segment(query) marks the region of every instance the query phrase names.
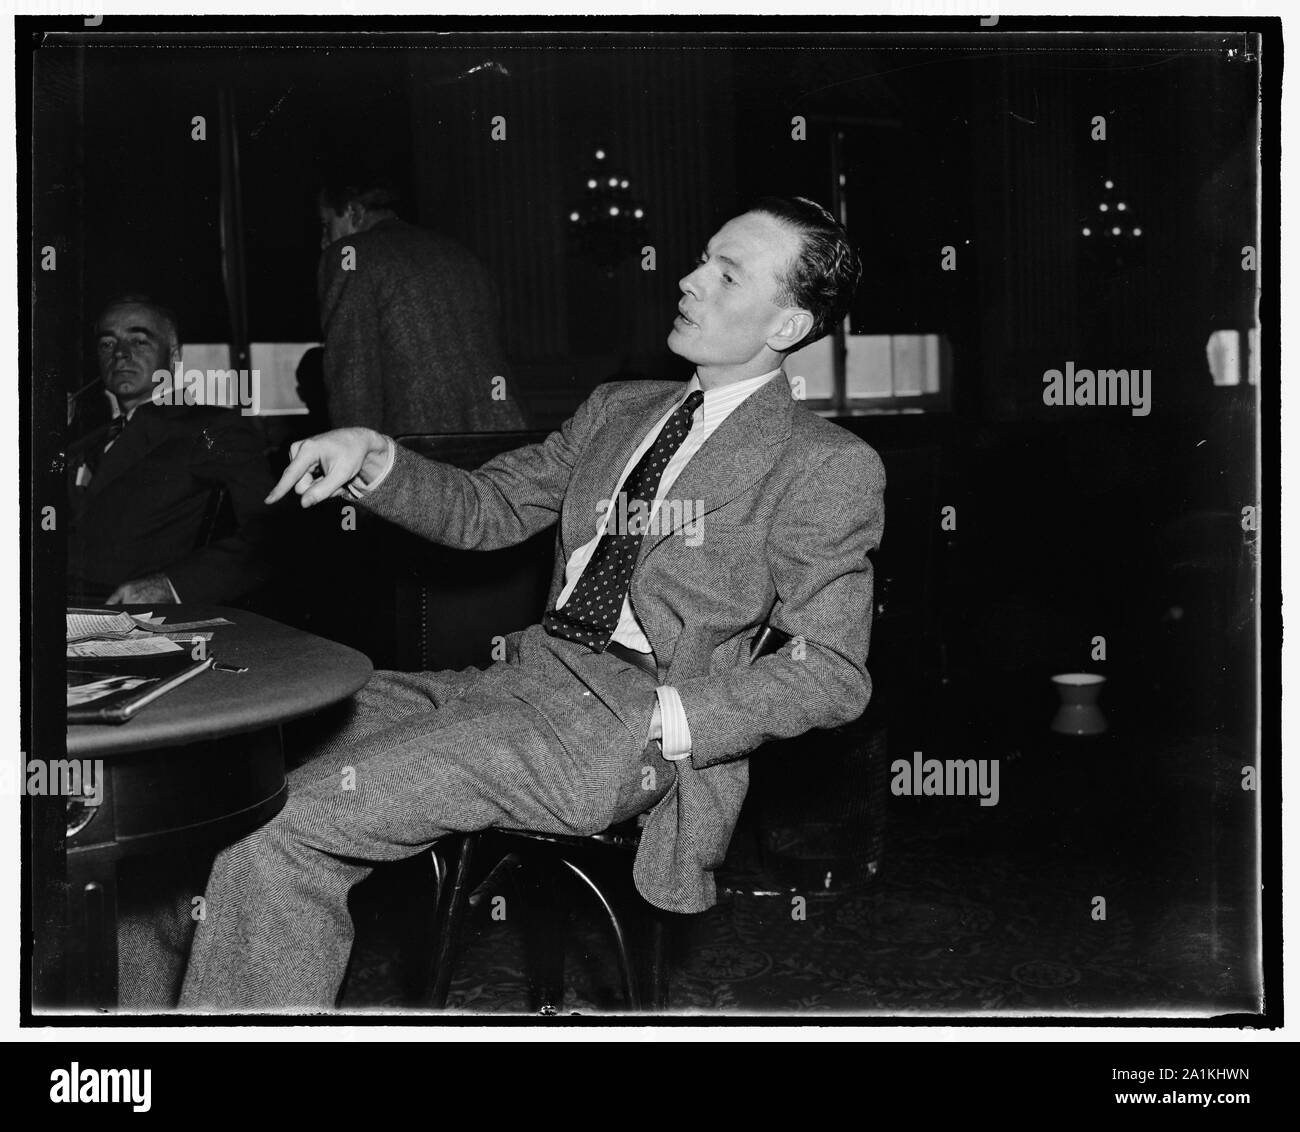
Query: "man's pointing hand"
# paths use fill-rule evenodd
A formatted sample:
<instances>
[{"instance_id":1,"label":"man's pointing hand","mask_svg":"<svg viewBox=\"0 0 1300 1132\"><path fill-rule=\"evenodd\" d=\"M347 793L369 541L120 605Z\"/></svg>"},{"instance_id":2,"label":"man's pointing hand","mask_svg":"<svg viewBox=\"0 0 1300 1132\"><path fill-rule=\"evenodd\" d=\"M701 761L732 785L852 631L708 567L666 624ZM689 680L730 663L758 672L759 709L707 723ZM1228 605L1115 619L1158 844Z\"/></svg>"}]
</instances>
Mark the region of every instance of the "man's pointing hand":
<instances>
[{"instance_id":1,"label":"man's pointing hand","mask_svg":"<svg viewBox=\"0 0 1300 1132\"><path fill-rule=\"evenodd\" d=\"M363 473L365 482L371 482L382 471L387 453L387 440L374 430L363 428L350 428L330 431L292 444L290 463L266 499L267 504L275 503L286 495L291 487L300 497L304 508L345 493L346 486Z\"/></svg>"}]
</instances>

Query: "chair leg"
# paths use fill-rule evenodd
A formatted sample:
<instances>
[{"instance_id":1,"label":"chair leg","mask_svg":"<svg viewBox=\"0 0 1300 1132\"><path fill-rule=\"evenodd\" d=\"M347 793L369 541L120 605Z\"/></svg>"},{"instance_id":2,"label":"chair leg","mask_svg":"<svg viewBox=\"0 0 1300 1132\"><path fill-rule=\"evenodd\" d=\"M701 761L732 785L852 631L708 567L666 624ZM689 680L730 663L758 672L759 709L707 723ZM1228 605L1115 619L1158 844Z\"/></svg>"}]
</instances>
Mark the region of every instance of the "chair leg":
<instances>
[{"instance_id":1,"label":"chair leg","mask_svg":"<svg viewBox=\"0 0 1300 1132\"><path fill-rule=\"evenodd\" d=\"M529 1009L544 1015L559 1014L564 994L566 915L558 887L555 863L545 854L530 860L523 860L513 874L522 899L525 948L525 970Z\"/></svg>"},{"instance_id":2,"label":"chair leg","mask_svg":"<svg viewBox=\"0 0 1300 1132\"><path fill-rule=\"evenodd\" d=\"M626 930L621 919L601 888L585 871L568 859L564 859L564 863L575 876L585 883L605 911L614 935L619 972L623 983L624 994L629 1010L638 1011L643 1008L643 1000L629 955Z\"/></svg>"},{"instance_id":3,"label":"chair leg","mask_svg":"<svg viewBox=\"0 0 1300 1132\"><path fill-rule=\"evenodd\" d=\"M649 943L647 960L646 997L649 1009L659 1013L665 1012L668 1007L670 974L669 957L669 947L670 925L664 913L654 909L649 911Z\"/></svg>"},{"instance_id":4,"label":"chair leg","mask_svg":"<svg viewBox=\"0 0 1300 1132\"><path fill-rule=\"evenodd\" d=\"M454 864L448 869L439 868L438 908L430 983L429 1005L437 1009L445 1009L451 979L471 893L470 876L475 854L481 839L481 833L473 832L461 836L455 852Z\"/></svg>"},{"instance_id":5,"label":"chair leg","mask_svg":"<svg viewBox=\"0 0 1300 1132\"><path fill-rule=\"evenodd\" d=\"M440 935L441 896L445 892L448 874L447 853L436 846L425 855L387 867L410 875L405 887L404 920L406 927L401 940L401 966L403 989L402 1004L414 1010L428 1006L434 971L434 955Z\"/></svg>"},{"instance_id":6,"label":"chair leg","mask_svg":"<svg viewBox=\"0 0 1300 1132\"><path fill-rule=\"evenodd\" d=\"M611 928L625 1001L630 1011L666 1011L669 991L669 917L647 906L643 909L646 946L640 964L635 963L629 944L629 927L599 883L584 869L566 857L541 854L522 862L511 873L519 888L519 903L526 944L526 974L530 1009L545 1014L558 1014L563 1001L567 919L559 883L561 864L588 888L603 910ZM427 1004L437 1009L445 1008L467 914L476 858L482 854L482 833L469 833L454 840L447 864L437 846L434 851L438 888L432 958L428 978ZM503 859L503 868L517 857L512 854Z\"/></svg>"}]
</instances>

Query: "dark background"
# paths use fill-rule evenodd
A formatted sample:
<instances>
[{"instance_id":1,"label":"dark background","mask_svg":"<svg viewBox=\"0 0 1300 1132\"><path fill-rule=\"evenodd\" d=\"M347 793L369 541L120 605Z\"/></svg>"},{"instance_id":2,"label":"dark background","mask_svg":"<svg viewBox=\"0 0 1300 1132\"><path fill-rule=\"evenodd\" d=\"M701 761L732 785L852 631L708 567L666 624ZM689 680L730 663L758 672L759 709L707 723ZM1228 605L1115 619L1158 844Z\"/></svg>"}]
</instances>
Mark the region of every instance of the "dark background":
<instances>
[{"instance_id":1,"label":"dark background","mask_svg":"<svg viewBox=\"0 0 1300 1132\"><path fill-rule=\"evenodd\" d=\"M1080 350L1160 352L1166 406L1194 384L1208 331L1252 322L1253 278L1240 270L1240 247L1254 241L1255 68L1210 36L1165 52L1004 46L988 50L921 48L904 41L885 47L759 48L674 47L645 36L636 49L409 48L47 48L37 55L37 92L60 113L80 180L82 228L76 239L87 308L128 286L169 294L195 342L228 337L219 261L217 100L223 86L235 95L245 216L251 337L262 342L318 337L313 280L317 249L313 198L318 168L336 150L357 150L386 159L410 187L412 219L457 234L492 266L502 291L510 353L518 366L621 367L675 373L662 341L680 275L713 226L745 201L769 191L830 198L827 122L847 123L848 213L869 268L853 314L856 333L941 330L959 346L957 388L971 415L1006 417L1042 408L1037 374ZM578 199L598 143L644 204L660 270L644 273L631 253L608 284L566 241L567 211ZM1113 177L1143 223L1145 255L1124 271L1083 256L1078 222L1094 210L1105 177ZM937 271L941 246L959 248L958 272ZM507 117L508 142L490 141L490 118ZM1093 114L1107 116L1107 141L1089 140ZM793 115L810 120L808 141L790 140ZM208 120L208 142L190 140L193 116Z\"/></svg>"},{"instance_id":2,"label":"dark background","mask_svg":"<svg viewBox=\"0 0 1300 1132\"><path fill-rule=\"evenodd\" d=\"M1254 726L1254 536L1241 532L1241 507L1257 502L1254 386L1213 387L1204 354L1211 332L1253 326L1256 274L1241 270L1241 247L1257 242L1255 125L1258 72L1238 36L1059 38L1043 43L986 33L923 46L915 36L822 36L815 47L738 36L721 45L663 35L581 46L451 36L419 46L51 46L36 52L37 152L65 171L57 186L36 184L35 210L65 208L73 229L54 238L76 278L59 300L67 337L61 363L40 378L74 390L92 375L84 330L104 297L131 288L168 296L192 341L225 341L230 331L219 258L217 108L222 88L234 93L244 201L250 338L260 341L317 339L315 172L336 148L359 147L389 160L411 187L411 219L456 235L487 263L497 280L516 388L538 427L555 426L603 379L688 376L663 346L681 275L710 233L748 199L775 191L830 199L829 131L844 128L849 224L868 267L851 319L855 333L943 333L953 346L953 412L843 418L883 454L890 477L885 543L878 563L883 611L871 664L904 746L969 745L977 734L1040 728L1050 714L1052 671L1104 670L1111 709L1154 725L1247 736ZM643 207L659 270L643 272L636 247L607 276L569 243L566 225L600 145ZM1040 375L1065 365L1152 369L1153 411L1045 408ZM1145 231L1127 259L1094 252L1079 236L1111 177ZM939 270L944 245L957 248L958 271ZM191 118L207 118L208 142L191 141ZM507 118L508 141L491 141L492 116ZM1091 141L1092 116L1106 116L1107 141ZM1106 662L1089 659L1093 636L1106 636ZM792 116L807 118L808 140L791 140ZM956 507L957 530L939 529L943 506ZM283 421L268 432L269 450L284 444Z\"/></svg>"},{"instance_id":3,"label":"dark background","mask_svg":"<svg viewBox=\"0 0 1300 1132\"><path fill-rule=\"evenodd\" d=\"M515 388L539 428L555 426L603 379L687 376L663 345L682 272L715 227L756 195L789 191L829 200L831 130L844 129L848 224L868 266L851 318L855 333L942 333L952 346L952 411L838 417L882 453L889 477L871 657L870 760L813 734L790 758L753 760L754 802L796 825L856 799L847 788L883 755L1006 759L1003 822L960 821L925 800L891 797L885 876L916 888L913 914L922 928L962 860L1000 884L1027 862L1044 873L1043 914L1025 934L1050 929L1065 884L1045 845L1105 876L1107 862L1148 871L1147 887L1126 894L1150 943L1124 992L1145 1003L1142 974L1163 962L1180 980L1188 970L1164 910L1179 899L1213 977L1248 979L1255 963L1256 849L1267 863L1277 843L1237 784L1239 767L1274 749L1271 716L1257 717L1255 663L1262 654L1266 706L1274 683L1272 628L1255 617L1277 599L1257 591L1260 534L1241 530L1242 507L1260 503L1257 388L1212 385L1204 353L1211 332L1252 328L1260 274L1241 270L1242 246L1271 241L1278 190L1256 173L1260 67L1243 35L1107 32L1028 38L1000 30L948 35L814 33L778 35L492 36L283 38L96 36L42 41L33 54L33 245L58 248L58 273L34 272L31 381L22 383L35 476L28 511L58 490L64 395L93 376L88 323L107 296L131 288L162 294L179 309L188 339L219 343L232 334L220 264L218 109L224 91L234 99L241 165L250 339L316 340L316 169L337 150L362 149L392 164L409 185L412 219L455 235L486 261L498 283ZM289 546L279 587L257 599L271 615L365 646L382 666L388 642L354 638L377 570L372 544L348 538L348 559L324 551L339 519L321 509L283 516ZM580 199L598 145L644 207L659 270L645 273L633 247L607 276L568 241L567 213ZM1078 366L1152 369L1153 411L1045 407L1041 374L1072 359ZM1103 672L1110 745L1050 737L1053 672ZM1120 258L1079 237L1112 178L1145 234ZM59 551L38 536L24 581L59 589ZM62 712L35 713L30 750L60 746ZM29 606L34 640L57 640L55 599ZM967 832L976 823L1009 844L1010 873ZM269 458L280 459L295 418L264 421ZM915 847L934 845L940 889L926 887ZM906 978L933 980L925 930ZM1280 87L1280 32L1265 72L1265 99ZM1277 388L1275 352L1263 355L1263 382ZM207 117L208 142L190 141L193 116ZM492 116L507 118L508 141L491 141ZM943 246L957 249L957 272L939 270ZM808 140L791 140L792 116L807 118ZM1093 116L1106 116L1107 141L1090 139ZM955 530L939 526L942 508L956 508ZM1093 637L1106 637L1106 660L1091 657Z\"/></svg>"}]
</instances>

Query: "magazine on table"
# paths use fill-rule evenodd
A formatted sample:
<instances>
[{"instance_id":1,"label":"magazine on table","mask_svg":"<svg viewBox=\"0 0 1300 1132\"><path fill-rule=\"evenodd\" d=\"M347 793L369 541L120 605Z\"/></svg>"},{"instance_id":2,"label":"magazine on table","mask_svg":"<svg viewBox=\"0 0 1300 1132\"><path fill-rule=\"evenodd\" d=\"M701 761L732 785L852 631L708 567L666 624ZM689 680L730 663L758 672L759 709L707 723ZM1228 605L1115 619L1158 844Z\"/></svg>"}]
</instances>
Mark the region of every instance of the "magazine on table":
<instances>
[{"instance_id":1,"label":"magazine on table","mask_svg":"<svg viewBox=\"0 0 1300 1132\"><path fill-rule=\"evenodd\" d=\"M195 661L189 652L180 652L150 656L71 658L66 663L67 719L68 725L125 723L150 703L211 667L215 660L211 656Z\"/></svg>"}]
</instances>

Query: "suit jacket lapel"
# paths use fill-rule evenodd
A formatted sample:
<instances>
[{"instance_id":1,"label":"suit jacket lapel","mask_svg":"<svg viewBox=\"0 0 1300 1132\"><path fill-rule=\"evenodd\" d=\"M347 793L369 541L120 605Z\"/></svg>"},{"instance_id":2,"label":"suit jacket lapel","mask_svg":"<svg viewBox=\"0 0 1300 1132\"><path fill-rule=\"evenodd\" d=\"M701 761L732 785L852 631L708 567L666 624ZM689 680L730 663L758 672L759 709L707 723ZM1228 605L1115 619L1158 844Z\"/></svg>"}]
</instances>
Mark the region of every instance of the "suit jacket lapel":
<instances>
[{"instance_id":1,"label":"suit jacket lapel","mask_svg":"<svg viewBox=\"0 0 1300 1132\"><path fill-rule=\"evenodd\" d=\"M633 453L652 428L682 394L684 385L677 384L644 400L640 398L621 415L610 415L596 432L574 473L566 498L564 531L566 559L574 550L594 537L598 521L605 512L598 504L608 501Z\"/></svg>"},{"instance_id":2,"label":"suit jacket lapel","mask_svg":"<svg viewBox=\"0 0 1300 1132\"><path fill-rule=\"evenodd\" d=\"M782 372L745 400L709 438L691 460L664 499L664 505L674 499L684 501L675 514L682 520L659 534L649 534L642 540L639 561L676 529L731 500L772 467L781 443L789 436L793 406L788 380ZM604 510L598 504L608 500L635 449L683 392L684 385L677 384L636 402L622 415L611 414L596 432L574 473L566 499L563 530L565 559L595 535L597 522Z\"/></svg>"},{"instance_id":3,"label":"suit jacket lapel","mask_svg":"<svg viewBox=\"0 0 1300 1132\"><path fill-rule=\"evenodd\" d=\"M790 436L793 405L788 381L782 371L738 406L693 456L662 501L660 513L667 516L670 501L679 500L682 505L672 511L674 522L665 530L660 527L658 534L647 534L640 549L639 562L674 532L730 501L772 468L781 444Z\"/></svg>"},{"instance_id":4,"label":"suit jacket lapel","mask_svg":"<svg viewBox=\"0 0 1300 1132\"><path fill-rule=\"evenodd\" d=\"M102 454L86 491L87 497L93 497L103 490L112 481L138 463L155 443L151 405L146 403L139 406L109 451Z\"/></svg>"}]
</instances>

